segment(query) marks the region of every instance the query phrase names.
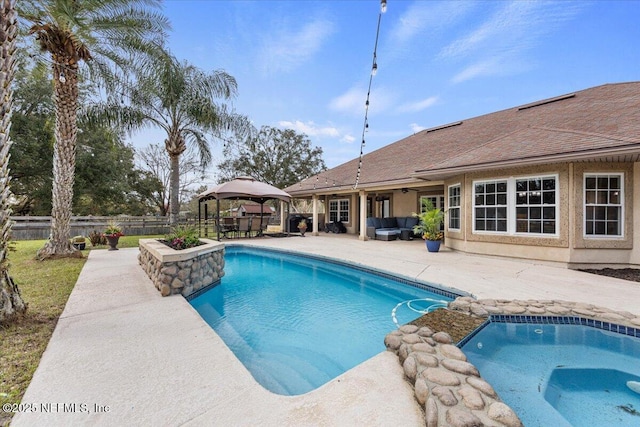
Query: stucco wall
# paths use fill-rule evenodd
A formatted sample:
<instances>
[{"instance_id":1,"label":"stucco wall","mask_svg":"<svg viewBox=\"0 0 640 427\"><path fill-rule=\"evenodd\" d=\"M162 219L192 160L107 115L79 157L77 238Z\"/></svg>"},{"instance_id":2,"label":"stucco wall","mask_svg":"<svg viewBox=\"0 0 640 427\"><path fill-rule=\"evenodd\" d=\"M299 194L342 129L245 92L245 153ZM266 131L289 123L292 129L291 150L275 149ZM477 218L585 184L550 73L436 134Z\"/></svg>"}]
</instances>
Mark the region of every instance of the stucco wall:
<instances>
[{"instance_id":1,"label":"stucco wall","mask_svg":"<svg viewBox=\"0 0 640 427\"><path fill-rule=\"evenodd\" d=\"M635 224L640 224L640 185L634 185L633 191L632 210L633 208L632 217L632 222ZM629 264L636 266L640 266L640 243L634 245L629 255ZM635 162L633 166L633 183L640 183L640 163ZM634 227L633 232L633 242L640 242L640 227Z\"/></svg>"},{"instance_id":2,"label":"stucco wall","mask_svg":"<svg viewBox=\"0 0 640 427\"><path fill-rule=\"evenodd\" d=\"M598 163L554 164L543 168L539 166L507 169L490 173L482 172L456 176L445 181L445 196L450 185L461 184L461 231L449 231L447 221L445 245L454 249L473 253L524 258L564 263L572 267L583 267L587 265L608 266L640 265L640 248L634 249L633 240L640 237L633 224L640 219L640 196L634 185L634 181L640 179L640 167L638 163ZM473 181L478 180L558 174L558 201L559 213L557 221L558 235L550 237L531 237L519 235L504 235L473 232L472 214L473 204ZM624 172L624 236L619 238L585 238L583 221L584 173L609 173L612 172ZM448 209L448 196L446 202Z\"/></svg>"}]
</instances>

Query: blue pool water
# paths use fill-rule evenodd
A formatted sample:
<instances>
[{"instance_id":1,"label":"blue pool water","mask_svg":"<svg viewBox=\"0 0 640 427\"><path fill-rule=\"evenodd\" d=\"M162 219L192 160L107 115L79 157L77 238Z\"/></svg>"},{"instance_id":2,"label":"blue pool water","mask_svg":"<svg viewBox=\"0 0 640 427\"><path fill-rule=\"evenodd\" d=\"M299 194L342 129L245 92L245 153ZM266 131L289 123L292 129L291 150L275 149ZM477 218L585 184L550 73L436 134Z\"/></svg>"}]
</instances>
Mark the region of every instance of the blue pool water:
<instances>
[{"instance_id":1,"label":"blue pool water","mask_svg":"<svg viewBox=\"0 0 640 427\"><path fill-rule=\"evenodd\" d=\"M225 256L225 275L219 285L189 301L203 318L220 336L261 385L277 394L294 395L307 393L369 358L385 350L384 337L398 325L409 322L428 310L446 305L450 298L382 276L336 264L310 258L262 250L228 247Z\"/></svg>"},{"instance_id":2,"label":"blue pool water","mask_svg":"<svg viewBox=\"0 0 640 427\"><path fill-rule=\"evenodd\" d=\"M527 427L545 426L640 426L640 394L634 393L626 385L626 381L640 381L640 339L582 325L569 325L490 323L462 347L470 362L478 368L483 378L491 384L504 402L513 408Z\"/></svg>"}]
</instances>

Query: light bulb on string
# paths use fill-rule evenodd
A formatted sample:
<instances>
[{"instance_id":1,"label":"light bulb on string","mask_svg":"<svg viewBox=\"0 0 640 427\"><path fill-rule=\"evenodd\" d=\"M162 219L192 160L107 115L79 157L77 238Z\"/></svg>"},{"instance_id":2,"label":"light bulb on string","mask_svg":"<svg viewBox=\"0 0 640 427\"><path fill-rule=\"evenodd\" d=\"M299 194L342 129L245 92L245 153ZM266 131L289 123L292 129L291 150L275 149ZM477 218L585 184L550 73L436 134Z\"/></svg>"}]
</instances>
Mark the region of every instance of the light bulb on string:
<instances>
[{"instance_id":1,"label":"light bulb on string","mask_svg":"<svg viewBox=\"0 0 640 427\"><path fill-rule=\"evenodd\" d=\"M378 63L374 62L372 67L372 71L371 72L372 76L375 76L377 74L378 66L377 68L377 64Z\"/></svg>"},{"instance_id":2,"label":"light bulb on string","mask_svg":"<svg viewBox=\"0 0 640 427\"><path fill-rule=\"evenodd\" d=\"M66 81L66 79L63 73L61 72L59 76L59 81L64 84Z\"/></svg>"},{"instance_id":3,"label":"light bulb on string","mask_svg":"<svg viewBox=\"0 0 640 427\"><path fill-rule=\"evenodd\" d=\"M387 0L381 0L381 8L380 10L382 14L386 13L387 9Z\"/></svg>"}]
</instances>

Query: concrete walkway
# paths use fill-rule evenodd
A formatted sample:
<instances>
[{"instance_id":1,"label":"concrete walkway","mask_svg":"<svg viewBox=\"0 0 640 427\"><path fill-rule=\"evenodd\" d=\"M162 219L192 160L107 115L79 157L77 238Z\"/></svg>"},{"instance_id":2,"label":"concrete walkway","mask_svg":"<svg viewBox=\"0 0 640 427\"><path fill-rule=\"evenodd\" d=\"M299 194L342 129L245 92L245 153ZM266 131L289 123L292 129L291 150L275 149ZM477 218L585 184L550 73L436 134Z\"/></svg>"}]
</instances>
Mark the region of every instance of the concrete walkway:
<instances>
[{"instance_id":1,"label":"concrete walkway","mask_svg":"<svg viewBox=\"0 0 640 427\"><path fill-rule=\"evenodd\" d=\"M181 296L161 297L137 263L138 249L125 249L118 251L92 251L73 291L24 398L25 411L14 416L12 426L54 425L240 425L289 426L394 425L411 426L424 425L424 419L394 353L383 352L314 391L300 396L287 397L272 394L261 387L217 335ZM247 239L239 240L242 244L273 247L337 258L470 292L478 297L514 299L561 299L585 302L637 313L640 306L640 284L540 264L461 254L445 250L435 254L427 253L422 241L364 242L342 234L303 237Z\"/></svg>"}]
</instances>

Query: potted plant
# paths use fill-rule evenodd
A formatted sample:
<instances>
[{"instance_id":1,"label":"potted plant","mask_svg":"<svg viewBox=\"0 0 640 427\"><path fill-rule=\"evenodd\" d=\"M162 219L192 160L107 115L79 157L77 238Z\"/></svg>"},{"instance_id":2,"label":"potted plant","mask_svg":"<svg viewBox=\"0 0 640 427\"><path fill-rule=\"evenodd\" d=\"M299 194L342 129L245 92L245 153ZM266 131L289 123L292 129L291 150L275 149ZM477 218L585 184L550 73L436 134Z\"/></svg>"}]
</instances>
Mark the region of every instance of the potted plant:
<instances>
[{"instance_id":1,"label":"potted plant","mask_svg":"<svg viewBox=\"0 0 640 427\"><path fill-rule=\"evenodd\" d=\"M86 238L81 235L77 235L79 236L74 236L72 239L72 245L76 248L80 250L84 250L86 246Z\"/></svg>"},{"instance_id":2,"label":"potted plant","mask_svg":"<svg viewBox=\"0 0 640 427\"><path fill-rule=\"evenodd\" d=\"M304 218L300 220L297 226L300 232L302 237L304 237L304 235L307 229L307 227L306 218L305 220Z\"/></svg>"},{"instance_id":3,"label":"potted plant","mask_svg":"<svg viewBox=\"0 0 640 427\"><path fill-rule=\"evenodd\" d=\"M441 230L441 226L444 220L444 214L442 210L434 207L430 200L426 199L423 199L423 212L419 214L413 213L413 215L419 219L418 225L414 226L413 231L416 234L420 234L425 241L428 252L438 252L443 238L443 234Z\"/></svg>"},{"instance_id":4,"label":"potted plant","mask_svg":"<svg viewBox=\"0 0 640 427\"><path fill-rule=\"evenodd\" d=\"M117 223L110 221L107 226L103 234L107 240L110 247L109 250L118 250L117 245L120 237L124 235L121 227Z\"/></svg>"}]
</instances>

